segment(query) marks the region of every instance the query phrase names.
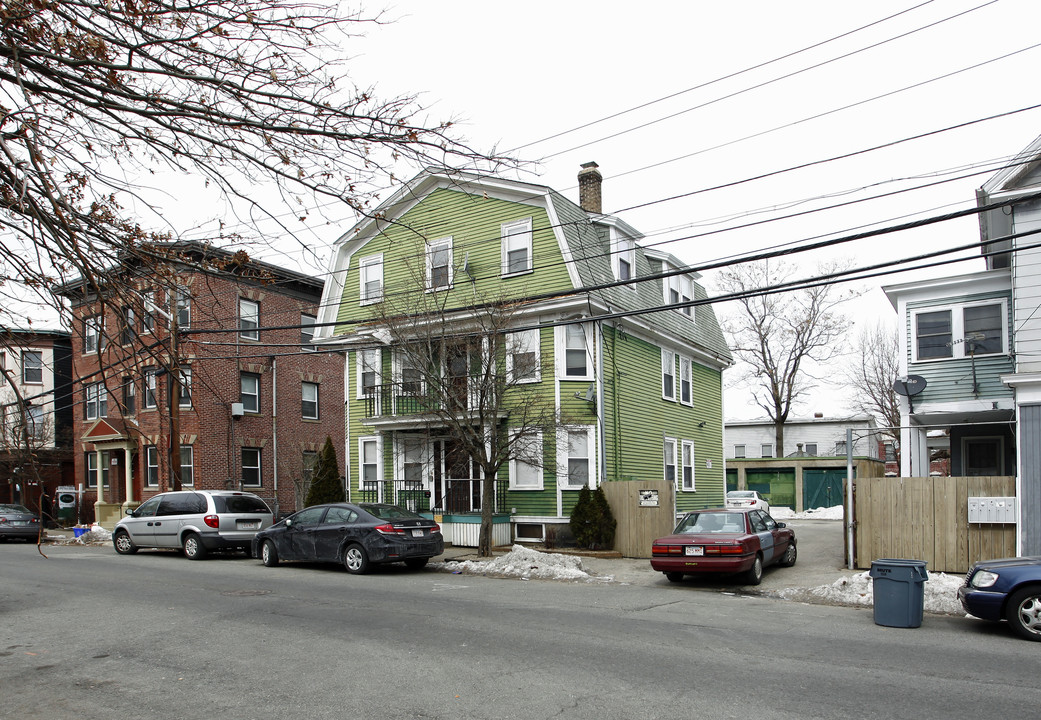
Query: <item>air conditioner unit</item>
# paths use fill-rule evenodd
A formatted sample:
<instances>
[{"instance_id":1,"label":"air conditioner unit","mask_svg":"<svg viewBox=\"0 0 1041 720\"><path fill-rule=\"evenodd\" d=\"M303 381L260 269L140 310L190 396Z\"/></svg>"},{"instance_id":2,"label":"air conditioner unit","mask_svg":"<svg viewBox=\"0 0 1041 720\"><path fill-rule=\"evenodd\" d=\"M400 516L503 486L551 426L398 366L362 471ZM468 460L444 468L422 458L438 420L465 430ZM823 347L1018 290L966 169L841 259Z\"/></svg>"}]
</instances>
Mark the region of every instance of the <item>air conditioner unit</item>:
<instances>
[{"instance_id":1,"label":"air conditioner unit","mask_svg":"<svg viewBox=\"0 0 1041 720\"><path fill-rule=\"evenodd\" d=\"M231 403L231 416L234 418L238 418L244 416L244 407L243 403Z\"/></svg>"}]
</instances>

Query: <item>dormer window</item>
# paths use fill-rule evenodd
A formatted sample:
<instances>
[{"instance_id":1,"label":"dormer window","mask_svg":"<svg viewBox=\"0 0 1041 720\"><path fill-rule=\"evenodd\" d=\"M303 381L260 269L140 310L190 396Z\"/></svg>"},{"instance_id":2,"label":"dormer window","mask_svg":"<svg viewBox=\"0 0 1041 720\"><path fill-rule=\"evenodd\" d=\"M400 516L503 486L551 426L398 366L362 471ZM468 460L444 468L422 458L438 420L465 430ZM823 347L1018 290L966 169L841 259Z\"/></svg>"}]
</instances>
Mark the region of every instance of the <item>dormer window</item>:
<instances>
[{"instance_id":1,"label":"dormer window","mask_svg":"<svg viewBox=\"0 0 1041 720\"><path fill-rule=\"evenodd\" d=\"M522 220L505 223L501 226L502 250L502 275L512 275L532 271L532 218L526 218Z\"/></svg>"},{"instance_id":2,"label":"dormer window","mask_svg":"<svg viewBox=\"0 0 1041 720\"><path fill-rule=\"evenodd\" d=\"M1005 301L922 309L912 313L912 326L914 334L912 362L962 358L1007 353L1005 325L1007 313Z\"/></svg>"}]
</instances>

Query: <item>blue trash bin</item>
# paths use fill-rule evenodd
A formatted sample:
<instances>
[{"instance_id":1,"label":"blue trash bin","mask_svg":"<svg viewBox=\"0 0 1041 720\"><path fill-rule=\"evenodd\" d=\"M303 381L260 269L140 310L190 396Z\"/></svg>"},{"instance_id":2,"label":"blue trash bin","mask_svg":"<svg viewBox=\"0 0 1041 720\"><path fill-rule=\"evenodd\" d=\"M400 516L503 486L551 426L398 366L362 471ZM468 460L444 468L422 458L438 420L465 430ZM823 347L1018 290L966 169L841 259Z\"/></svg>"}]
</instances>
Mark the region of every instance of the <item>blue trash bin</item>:
<instances>
[{"instance_id":1,"label":"blue trash bin","mask_svg":"<svg viewBox=\"0 0 1041 720\"><path fill-rule=\"evenodd\" d=\"M912 628L919 627L922 623L924 611L924 584L928 579L925 561L902 559L881 559L872 561L869 575L873 580L873 611L875 623L882 626Z\"/></svg>"}]
</instances>

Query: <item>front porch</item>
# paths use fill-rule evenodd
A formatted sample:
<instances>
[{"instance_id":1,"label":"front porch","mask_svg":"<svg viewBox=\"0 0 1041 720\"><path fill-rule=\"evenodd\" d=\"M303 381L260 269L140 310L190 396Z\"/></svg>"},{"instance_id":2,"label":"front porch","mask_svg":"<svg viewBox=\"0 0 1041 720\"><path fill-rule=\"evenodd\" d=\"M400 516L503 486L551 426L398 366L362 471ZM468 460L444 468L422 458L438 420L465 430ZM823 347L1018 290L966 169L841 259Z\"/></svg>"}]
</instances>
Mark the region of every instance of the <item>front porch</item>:
<instances>
[{"instance_id":1,"label":"front porch","mask_svg":"<svg viewBox=\"0 0 1041 720\"><path fill-rule=\"evenodd\" d=\"M433 519L440 524L445 542L458 547L479 547L482 504L482 482L479 478L443 480L435 484L433 490L416 487L417 483L391 480L373 483L364 483L361 489L351 492L351 502L382 502L394 504ZM506 508L505 488L496 481L492 500L493 510L492 546L509 545L512 541L511 517Z\"/></svg>"}]
</instances>

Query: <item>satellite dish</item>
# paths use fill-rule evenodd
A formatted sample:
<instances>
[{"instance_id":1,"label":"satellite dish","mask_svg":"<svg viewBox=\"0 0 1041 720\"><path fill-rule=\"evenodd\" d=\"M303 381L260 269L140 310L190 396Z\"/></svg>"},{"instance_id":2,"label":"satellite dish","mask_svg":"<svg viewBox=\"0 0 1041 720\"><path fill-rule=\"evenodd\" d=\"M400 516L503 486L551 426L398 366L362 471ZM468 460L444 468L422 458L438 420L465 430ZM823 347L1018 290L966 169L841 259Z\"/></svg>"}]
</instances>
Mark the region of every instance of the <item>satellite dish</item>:
<instances>
[{"instance_id":1,"label":"satellite dish","mask_svg":"<svg viewBox=\"0 0 1041 720\"><path fill-rule=\"evenodd\" d=\"M909 375L902 378L897 378L894 383L893 388L896 393L900 395L911 397L921 393L925 389L927 382L924 377L917 375Z\"/></svg>"}]
</instances>

